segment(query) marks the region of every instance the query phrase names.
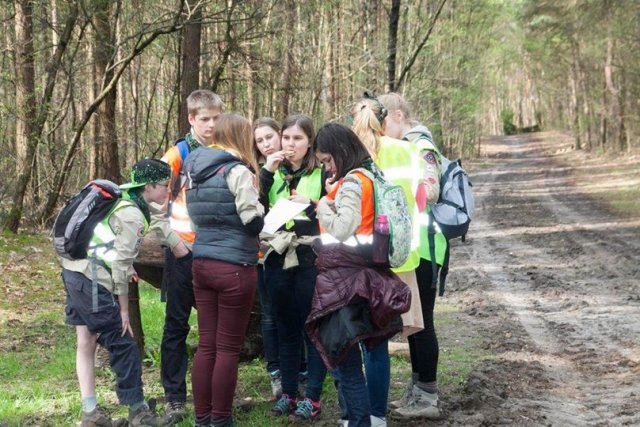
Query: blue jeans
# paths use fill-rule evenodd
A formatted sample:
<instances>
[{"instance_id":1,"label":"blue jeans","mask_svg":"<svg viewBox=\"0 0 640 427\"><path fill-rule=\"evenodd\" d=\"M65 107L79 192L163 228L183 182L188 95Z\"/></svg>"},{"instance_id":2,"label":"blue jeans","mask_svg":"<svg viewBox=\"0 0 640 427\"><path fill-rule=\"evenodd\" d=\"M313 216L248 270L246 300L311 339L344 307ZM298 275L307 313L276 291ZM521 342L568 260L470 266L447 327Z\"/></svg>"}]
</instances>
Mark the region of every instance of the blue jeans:
<instances>
[{"instance_id":1,"label":"blue jeans","mask_svg":"<svg viewBox=\"0 0 640 427\"><path fill-rule=\"evenodd\" d=\"M302 341L306 344L308 361L307 360L308 379L304 396L316 401L320 400L323 382L326 375L326 368L317 350L309 340L304 331L304 324L311 310L311 303L315 287L317 272L314 265L302 265L286 270L282 269L283 257L273 252L265 262L265 278L272 290L274 309L278 331L278 338L281 376L283 393L287 394L292 397L297 396L298 374L302 352Z\"/></svg>"},{"instance_id":2,"label":"blue jeans","mask_svg":"<svg viewBox=\"0 0 640 427\"><path fill-rule=\"evenodd\" d=\"M165 274L163 288L166 292L165 322L161 346L161 379L167 401L186 402L186 376L188 364L188 358L186 342L190 329L189 320L194 300L192 277L192 266L193 258L191 253L177 260L170 250L166 248L165 257Z\"/></svg>"},{"instance_id":3,"label":"blue jeans","mask_svg":"<svg viewBox=\"0 0 640 427\"><path fill-rule=\"evenodd\" d=\"M349 351L346 357L333 373L338 385L339 403L341 407L342 418L346 419L345 415L348 415L349 427L369 427L371 423L370 419L371 411L369 398L369 394L366 381L362 371L362 362L360 348L358 345L353 345Z\"/></svg>"},{"instance_id":4,"label":"blue jeans","mask_svg":"<svg viewBox=\"0 0 640 427\"><path fill-rule=\"evenodd\" d=\"M362 345L367 386L371 409L371 415L381 418L386 418L388 394L390 383L390 362L388 348L388 340L384 340L370 351L366 351L366 346Z\"/></svg>"},{"instance_id":5,"label":"blue jeans","mask_svg":"<svg viewBox=\"0 0 640 427\"><path fill-rule=\"evenodd\" d=\"M361 344L366 375L366 383L371 411L371 415L381 418L385 418L387 413L387 407L388 393L390 382L390 362L388 350L388 340L385 340L368 352L365 345ZM345 399L340 391L339 384L340 377L334 370L333 374L336 379L336 386L338 389L338 401L340 408L342 419L348 419L349 413Z\"/></svg>"},{"instance_id":6,"label":"blue jeans","mask_svg":"<svg viewBox=\"0 0 640 427\"><path fill-rule=\"evenodd\" d=\"M258 265L258 295L261 307L261 330L263 342L264 357L267 364L267 371L271 373L279 369L278 338L278 331L275 316L273 312L272 293L270 287L265 280L264 269L263 265Z\"/></svg>"}]
</instances>

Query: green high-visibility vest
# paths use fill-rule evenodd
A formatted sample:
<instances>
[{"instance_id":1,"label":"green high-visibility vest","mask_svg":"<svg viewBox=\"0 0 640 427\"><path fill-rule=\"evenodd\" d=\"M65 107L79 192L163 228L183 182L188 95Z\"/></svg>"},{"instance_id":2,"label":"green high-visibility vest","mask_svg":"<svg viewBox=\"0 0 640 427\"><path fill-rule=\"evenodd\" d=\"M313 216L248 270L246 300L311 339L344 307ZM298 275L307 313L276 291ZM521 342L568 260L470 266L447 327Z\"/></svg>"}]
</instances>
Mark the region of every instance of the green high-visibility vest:
<instances>
[{"instance_id":1,"label":"green high-visibility vest","mask_svg":"<svg viewBox=\"0 0 640 427\"><path fill-rule=\"evenodd\" d=\"M318 201L321 195L323 186L322 179L322 172L321 168L316 168L309 174L303 175L300 179L295 190L297 194L308 198L314 201ZM274 174L274 181L269 192L269 206L273 207L278 200L282 198L288 199L291 195L289 186L285 185L284 175L278 169ZM309 220L304 211L294 218L297 220ZM286 229L293 229L294 222L292 220L286 223Z\"/></svg>"},{"instance_id":2,"label":"green high-visibility vest","mask_svg":"<svg viewBox=\"0 0 640 427\"><path fill-rule=\"evenodd\" d=\"M429 224L430 220L429 213L431 209L428 205L426 210L419 214L419 220L420 240L419 251L420 257L431 262L431 255L429 245ZM435 247L435 260L438 265L443 265L448 243L443 234L436 228L436 232L434 237ZM408 139L421 153L424 150L433 151L437 158L438 163L441 164L441 154L437 147L428 139L419 135L415 138Z\"/></svg>"},{"instance_id":3,"label":"green high-visibility vest","mask_svg":"<svg viewBox=\"0 0 640 427\"><path fill-rule=\"evenodd\" d=\"M109 212L102 221L98 223L94 229L87 251L88 256L102 263L109 269L111 269L112 262L116 259L117 255L114 245L116 236L109 223L110 218L116 210L129 206L137 206L130 200L123 198ZM144 222L144 233L147 233L149 225L145 217ZM124 194L126 198L127 193Z\"/></svg>"},{"instance_id":4,"label":"green high-visibility vest","mask_svg":"<svg viewBox=\"0 0 640 427\"><path fill-rule=\"evenodd\" d=\"M406 262L399 267L391 270L397 273L411 271L418 267L420 257L418 250L420 234L419 236L418 216L419 214L415 200L416 190L420 180L421 174L417 171L421 166L421 158L418 151L414 145L403 141L384 136L382 136L376 163L383 172L385 177L394 184L402 187L404 191L412 221L412 249Z\"/></svg>"}]
</instances>

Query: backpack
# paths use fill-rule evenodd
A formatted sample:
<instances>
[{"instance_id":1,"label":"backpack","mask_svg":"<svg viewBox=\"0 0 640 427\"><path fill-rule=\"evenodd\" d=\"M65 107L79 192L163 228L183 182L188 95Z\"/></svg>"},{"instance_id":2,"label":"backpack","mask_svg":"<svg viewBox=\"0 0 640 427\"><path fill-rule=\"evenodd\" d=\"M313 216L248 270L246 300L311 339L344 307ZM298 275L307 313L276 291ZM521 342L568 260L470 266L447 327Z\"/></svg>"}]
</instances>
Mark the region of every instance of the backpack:
<instances>
[{"instance_id":1,"label":"backpack","mask_svg":"<svg viewBox=\"0 0 640 427\"><path fill-rule=\"evenodd\" d=\"M373 184L374 204L374 229L377 229L378 221L380 215L386 215L389 227L389 265L393 268L399 267L405 263L408 258L411 251L412 231L412 223L408 208L407 201L402 187L398 185L394 185L384 177L383 173L374 165L374 172L362 168L356 169L372 180Z\"/></svg>"},{"instance_id":2,"label":"backpack","mask_svg":"<svg viewBox=\"0 0 640 427\"><path fill-rule=\"evenodd\" d=\"M461 159L452 161L441 155L442 169L440 180L440 195L437 203L431 207L430 215L437 224L444 235L448 240L460 237L464 243L473 213L475 204L474 197L472 190L472 185L466 172L462 167Z\"/></svg>"},{"instance_id":3,"label":"backpack","mask_svg":"<svg viewBox=\"0 0 640 427\"><path fill-rule=\"evenodd\" d=\"M85 185L82 190L70 199L61 210L56 218L52 231L54 249L59 256L69 259L87 259L87 249L92 237L96 225L105 218L105 217L121 198L122 194L117 184L107 180L94 180Z\"/></svg>"}]
</instances>

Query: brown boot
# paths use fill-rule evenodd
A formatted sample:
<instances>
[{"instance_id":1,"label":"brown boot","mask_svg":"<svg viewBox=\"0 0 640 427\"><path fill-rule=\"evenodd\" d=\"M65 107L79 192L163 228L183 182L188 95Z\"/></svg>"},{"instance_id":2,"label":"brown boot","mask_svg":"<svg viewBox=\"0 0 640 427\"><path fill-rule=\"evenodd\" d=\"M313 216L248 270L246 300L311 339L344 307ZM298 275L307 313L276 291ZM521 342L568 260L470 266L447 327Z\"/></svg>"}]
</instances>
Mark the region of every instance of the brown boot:
<instances>
[{"instance_id":1,"label":"brown boot","mask_svg":"<svg viewBox=\"0 0 640 427\"><path fill-rule=\"evenodd\" d=\"M87 412L82 413L81 427L112 427L112 420L105 412L100 406L96 406L93 411Z\"/></svg>"}]
</instances>

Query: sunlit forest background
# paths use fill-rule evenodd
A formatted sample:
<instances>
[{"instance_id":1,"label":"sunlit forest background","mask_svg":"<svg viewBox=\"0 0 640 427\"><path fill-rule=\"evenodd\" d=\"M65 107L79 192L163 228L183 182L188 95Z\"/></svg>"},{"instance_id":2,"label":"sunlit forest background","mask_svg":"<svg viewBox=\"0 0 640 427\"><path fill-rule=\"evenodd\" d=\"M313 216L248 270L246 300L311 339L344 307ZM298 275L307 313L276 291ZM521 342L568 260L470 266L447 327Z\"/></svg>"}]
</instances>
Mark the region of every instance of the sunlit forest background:
<instances>
[{"instance_id":1,"label":"sunlit forest background","mask_svg":"<svg viewBox=\"0 0 640 427\"><path fill-rule=\"evenodd\" d=\"M290 113L308 113L318 125L327 121L344 121L353 102L366 90L376 94L391 90L402 93L410 102L418 118L432 130L438 142L450 156L475 156L482 135L557 129L572 132L576 142L574 148L621 155L638 149L640 128L640 2L633 0L360 0L304 1L282 0L211 1L183 0L13 0L1 1L0 100L0 167L4 174L0 187L0 220L5 230L17 232L21 226L38 227L50 222L61 202L89 179L100 177L122 182L132 161L145 156L159 156L188 129L184 99L195 88L208 88L220 94L228 110L236 111L251 119L269 115L280 121Z\"/></svg>"}]
</instances>

